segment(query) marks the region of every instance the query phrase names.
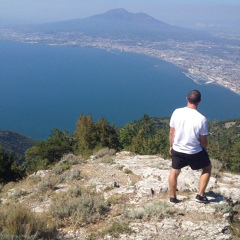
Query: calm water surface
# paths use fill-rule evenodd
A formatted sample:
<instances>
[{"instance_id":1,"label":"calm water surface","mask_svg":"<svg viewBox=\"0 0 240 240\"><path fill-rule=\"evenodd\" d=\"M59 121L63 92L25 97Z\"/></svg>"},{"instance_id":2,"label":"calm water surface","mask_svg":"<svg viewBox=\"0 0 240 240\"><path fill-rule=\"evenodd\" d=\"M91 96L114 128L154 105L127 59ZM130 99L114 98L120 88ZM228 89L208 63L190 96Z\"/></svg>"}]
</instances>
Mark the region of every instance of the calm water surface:
<instances>
[{"instance_id":1,"label":"calm water surface","mask_svg":"<svg viewBox=\"0 0 240 240\"><path fill-rule=\"evenodd\" d=\"M173 110L186 104L185 97L190 90L197 89L202 92L202 102L198 110L211 120L219 119L240 118L240 96L218 85L198 85L184 75L182 70L171 64L147 56L123 52L117 53L91 48L56 47L41 45L34 45L0 40L0 130L6 129L16 131L40 139L46 139L54 128L64 129L71 133L75 130L76 121L81 114L91 114L95 121L103 116L111 123L120 126L132 121L140 119L145 114L157 117L170 116Z\"/></svg>"}]
</instances>

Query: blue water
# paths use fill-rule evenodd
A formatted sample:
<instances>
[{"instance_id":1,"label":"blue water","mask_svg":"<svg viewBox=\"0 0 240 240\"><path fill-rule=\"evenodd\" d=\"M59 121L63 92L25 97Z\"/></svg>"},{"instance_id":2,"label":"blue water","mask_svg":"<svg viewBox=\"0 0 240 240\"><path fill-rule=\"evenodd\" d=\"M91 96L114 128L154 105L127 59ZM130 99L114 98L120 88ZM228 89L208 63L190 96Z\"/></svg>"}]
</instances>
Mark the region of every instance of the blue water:
<instances>
[{"instance_id":1,"label":"blue water","mask_svg":"<svg viewBox=\"0 0 240 240\"><path fill-rule=\"evenodd\" d=\"M0 41L0 130L7 129L40 139L46 139L54 128L66 130L70 133L75 131L78 117L82 114L91 114L96 122L97 118L105 117L109 122L121 127L129 122L140 119L145 114L156 117L170 116L174 109L186 105L185 98L190 89L199 89L202 93L202 102L199 107L199 111L212 121L218 119L240 118L240 96L218 85L198 85L184 75L180 69L169 63L142 55L123 52L117 53L91 48L84 48L58 47L42 45L33 45L8 41Z\"/></svg>"}]
</instances>

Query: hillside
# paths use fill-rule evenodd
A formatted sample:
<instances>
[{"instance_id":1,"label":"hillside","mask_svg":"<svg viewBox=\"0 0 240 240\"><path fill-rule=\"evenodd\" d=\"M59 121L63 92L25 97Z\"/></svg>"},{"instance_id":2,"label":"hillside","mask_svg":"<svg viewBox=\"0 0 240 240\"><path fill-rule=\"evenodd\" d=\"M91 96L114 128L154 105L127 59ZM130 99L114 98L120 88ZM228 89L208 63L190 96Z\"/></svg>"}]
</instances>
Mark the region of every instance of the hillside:
<instances>
[{"instance_id":1,"label":"hillside","mask_svg":"<svg viewBox=\"0 0 240 240\"><path fill-rule=\"evenodd\" d=\"M116 129L117 132L121 134L120 138L117 133L113 136L117 138L122 144L118 145L119 149L125 149L142 154L160 154L165 157L168 152L169 117L163 117L159 118L155 117L150 117L146 114L141 118ZM226 120L209 122L209 144L208 151L211 157L217 159L223 163L222 167L226 170L230 170L234 172L240 172L239 158L240 144L240 119L228 119ZM38 142L38 140L15 132L5 130L0 132L0 144L7 153L11 151L25 158L25 151L30 148ZM134 147L132 142L134 137L136 137L140 131L143 138L138 138L137 142ZM48 144L55 145L54 139L52 144L49 138L46 142L46 148ZM143 143L144 137L149 141ZM154 136L158 138L158 141L154 140ZM159 153L159 147L161 144L161 150ZM62 144L56 148L57 150ZM42 144L40 148L44 148ZM158 130L162 131L159 134ZM66 137L64 131L63 134Z\"/></svg>"},{"instance_id":2,"label":"hillside","mask_svg":"<svg viewBox=\"0 0 240 240\"><path fill-rule=\"evenodd\" d=\"M0 144L6 152L11 152L11 151L18 155L19 155L24 158L25 156L25 151L30 148L38 142L38 140L31 137L26 136L19 133L7 130L4 130L0 131Z\"/></svg>"},{"instance_id":3,"label":"hillside","mask_svg":"<svg viewBox=\"0 0 240 240\"><path fill-rule=\"evenodd\" d=\"M1 199L1 215L9 209L8 214L12 213L13 205L19 203L21 207L25 205L50 225L56 224L57 233L53 234L50 239L68 239L75 240L84 239L88 240L99 239L145 239L178 240L205 239L220 240L240 239L240 223L239 206L240 192L240 176L220 171L217 161L213 161L214 170L207 189L207 195L210 200L209 204L201 204L194 201L199 182L200 171L193 171L187 167L183 169L178 182L178 198L182 201L178 204L171 205L168 200L169 196L168 189L168 178L171 162L154 155L136 155L129 152L122 152L115 154L115 152L103 149L87 160L83 160L80 156L70 154L63 157L61 161L50 170L37 172L17 184L10 183L3 187L0 195ZM9 231L12 218L6 217L9 225L2 229ZM21 228L29 230L29 223L21 224Z\"/></svg>"}]
</instances>

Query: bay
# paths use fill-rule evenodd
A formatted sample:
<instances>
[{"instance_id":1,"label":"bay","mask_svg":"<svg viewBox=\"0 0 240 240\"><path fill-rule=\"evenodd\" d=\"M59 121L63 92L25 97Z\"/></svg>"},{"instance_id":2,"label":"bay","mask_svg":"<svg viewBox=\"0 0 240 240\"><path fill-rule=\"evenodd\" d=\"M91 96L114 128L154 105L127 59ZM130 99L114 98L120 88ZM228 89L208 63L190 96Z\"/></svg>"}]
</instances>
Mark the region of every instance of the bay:
<instances>
[{"instance_id":1,"label":"bay","mask_svg":"<svg viewBox=\"0 0 240 240\"><path fill-rule=\"evenodd\" d=\"M34 45L9 41L0 41L0 130L7 129L40 139L46 139L54 128L74 132L76 128L76 123L80 114L91 114L96 122L97 118L105 117L109 122L121 127L129 122L140 119L145 114L155 117L171 116L174 109L186 105L186 94L193 89L198 89L202 94L202 101L199 107L199 111L212 121L217 119L222 120L234 118L240 118L240 95L218 85L198 85L184 75L181 69L169 63L143 55L124 52L111 52L94 48L62 47L42 45Z\"/></svg>"}]
</instances>

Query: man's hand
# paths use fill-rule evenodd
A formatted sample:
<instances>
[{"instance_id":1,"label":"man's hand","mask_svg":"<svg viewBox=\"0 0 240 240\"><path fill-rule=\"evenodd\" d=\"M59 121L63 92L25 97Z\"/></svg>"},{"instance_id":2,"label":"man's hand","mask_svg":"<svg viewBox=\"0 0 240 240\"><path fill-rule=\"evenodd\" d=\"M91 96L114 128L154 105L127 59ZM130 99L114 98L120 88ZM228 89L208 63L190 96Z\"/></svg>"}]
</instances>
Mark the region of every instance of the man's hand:
<instances>
[{"instance_id":1,"label":"man's hand","mask_svg":"<svg viewBox=\"0 0 240 240\"><path fill-rule=\"evenodd\" d=\"M170 147L169 152L170 155L172 155L172 151L171 153L172 150L172 147Z\"/></svg>"},{"instance_id":2,"label":"man's hand","mask_svg":"<svg viewBox=\"0 0 240 240\"><path fill-rule=\"evenodd\" d=\"M207 135L200 135L200 144L202 147L203 148L206 150L207 150L208 142Z\"/></svg>"}]
</instances>

